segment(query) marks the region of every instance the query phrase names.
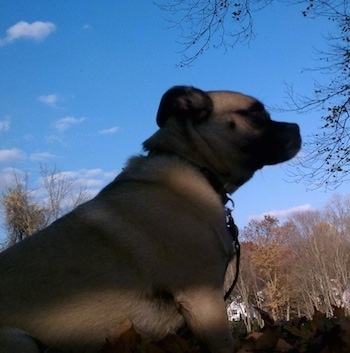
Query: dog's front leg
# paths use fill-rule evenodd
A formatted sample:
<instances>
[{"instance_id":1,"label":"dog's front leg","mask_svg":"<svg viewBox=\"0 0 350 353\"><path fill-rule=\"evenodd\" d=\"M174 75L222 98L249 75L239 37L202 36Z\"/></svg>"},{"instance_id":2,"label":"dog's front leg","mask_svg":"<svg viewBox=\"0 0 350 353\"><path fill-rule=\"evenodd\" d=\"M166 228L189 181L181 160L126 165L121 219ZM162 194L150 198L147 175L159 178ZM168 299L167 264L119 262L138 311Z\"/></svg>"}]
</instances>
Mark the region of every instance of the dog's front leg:
<instances>
[{"instance_id":1,"label":"dog's front leg","mask_svg":"<svg viewBox=\"0 0 350 353\"><path fill-rule=\"evenodd\" d=\"M227 315L226 306L223 298L222 289L214 289L201 287L188 289L178 294L175 299L180 308L181 312L184 317L187 324L195 336L213 353L234 353L234 347L233 338L229 326Z\"/></svg>"}]
</instances>

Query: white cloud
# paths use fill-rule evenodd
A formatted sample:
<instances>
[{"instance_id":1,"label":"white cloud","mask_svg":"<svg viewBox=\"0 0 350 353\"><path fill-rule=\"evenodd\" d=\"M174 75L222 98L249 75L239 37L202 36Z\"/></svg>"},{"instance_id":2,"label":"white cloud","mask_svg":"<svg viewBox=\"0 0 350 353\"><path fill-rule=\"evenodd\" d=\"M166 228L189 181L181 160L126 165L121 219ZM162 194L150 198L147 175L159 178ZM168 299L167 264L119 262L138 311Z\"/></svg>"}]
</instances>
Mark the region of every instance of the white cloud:
<instances>
[{"instance_id":1,"label":"white cloud","mask_svg":"<svg viewBox=\"0 0 350 353\"><path fill-rule=\"evenodd\" d=\"M77 171L77 179L90 190L90 193L94 195L98 193L105 185L114 179L117 173L114 171L110 172L106 172L101 169L85 169Z\"/></svg>"},{"instance_id":2,"label":"white cloud","mask_svg":"<svg viewBox=\"0 0 350 353\"><path fill-rule=\"evenodd\" d=\"M252 219L263 219L264 215L270 215L275 217L279 219L283 218L287 218L297 213L302 212L310 211L314 210L312 206L309 204L305 204L293 207L283 210L272 210L264 213L260 215L256 215L249 217Z\"/></svg>"},{"instance_id":3,"label":"white cloud","mask_svg":"<svg viewBox=\"0 0 350 353\"><path fill-rule=\"evenodd\" d=\"M85 119L86 118L76 118L69 116L58 120L53 124L54 128L60 131L62 131L66 130L72 126L73 125L77 125L82 123Z\"/></svg>"},{"instance_id":4,"label":"white cloud","mask_svg":"<svg viewBox=\"0 0 350 353\"><path fill-rule=\"evenodd\" d=\"M4 46L4 45L12 43L16 40L24 38L38 41L44 39L48 36L55 31L56 27L54 23L48 22L37 21L30 23L24 21L20 21L7 29L5 38L0 39L0 46Z\"/></svg>"},{"instance_id":5,"label":"white cloud","mask_svg":"<svg viewBox=\"0 0 350 353\"><path fill-rule=\"evenodd\" d=\"M4 191L5 188L10 188L15 186L18 182L18 180L22 180L25 176L25 172L22 170L18 170L20 169L6 167L1 170L0 171L0 192Z\"/></svg>"},{"instance_id":6,"label":"white cloud","mask_svg":"<svg viewBox=\"0 0 350 353\"><path fill-rule=\"evenodd\" d=\"M11 118L7 117L3 120L0 120L0 132L4 132L9 130L10 128L10 119Z\"/></svg>"},{"instance_id":7,"label":"white cloud","mask_svg":"<svg viewBox=\"0 0 350 353\"><path fill-rule=\"evenodd\" d=\"M82 190L86 191L84 193L87 197L89 199L93 197L106 185L116 177L116 171L106 172L101 169L83 169L75 171L63 171L55 174L55 180L65 180L70 182L71 184L73 194L81 192ZM42 196L46 193L43 187L43 181L41 177L38 184L42 185L37 188L37 194Z\"/></svg>"},{"instance_id":8,"label":"white cloud","mask_svg":"<svg viewBox=\"0 0 350 353\"><path fill-rule=\"evenodd\" d=\"M15 160L23 159L25 156L23 151L17 148L14 148L10 149L1 149L0 152L0 162L7 162Z\"/></svg>"},{"instance_id":9,"label":"white cloud","mask_svg":"<svg viewBox=\"0 0 350 353\"><path fill-rule=\"evenodd\" d=\"M64 175L67 179L79 181L79 183L86 185L89 188L102 188L106 183L106 179L108 182L116 177L116 172L105 172L99 168L95 169L83 169L75 171L66 171L58 173Z\"/></svg>"},{"instance_id":10,"label":"white cloud","mask_svg":"<svg viewBox=\"0 0 350 353\"><path fill-rule=\"evenodd\" d=\"M51 144L56 144L56 143L58 144L65 145L65 143L63 139L55 135L50 135L45 137L46 141Z\"/></svg>"},{"instance_id":11,"label":"white cloud","mask_svg":"<svg viewBox=\"0 0 350 353\"><path fill-rule=\"evenodd\" d=\"M50 153L46 152L37 152L39 153L34 153L30 155L30 159L32 160L39 161L44 161L50 159L57 157L56 156Z\"/></svg>"},{"instance_id":12,"label":"white cloud","mask_svg":"<svg viewBox=\"0 0 350 353\"><path fill-rule=\"evenodd\" d=\"M87 31L92 30L92 26L89 24L84 24L82 28L83 28L83 30Z\"/></svg>"},{"instance_id":13,"label":"white cloud","mask_svg":"<svg viewBox=\"0 0 350 353\"><path fill-rule=\"evenodd\" d=\"M50 94L48 95L42 95L38 97L38 101L53 108L56 108L59 100L59 98L57 94Z\"/></svg>"},{"instance_id":14,"label":"white cloud","mask_svg":"<svg viewBox=\"0 0 350 353\"><path fill-rule=\"evenodd\" d=\"M86 170L87 169L81 170L79 172L80 174L84 174L85 176L89 178L96 177L100 177L106 174L103 170L99 168L94 168L96 169L92 169Z\"/></svg>"},{"instance_id":15,"label":"white cloud","mask_svg":"<svg viewBox=\"0 0 350 353\"><path fill-rule=\"evenodd\" d=\"M117 126L115 126L108 129L104 129L97 132L102 135L113 134L117 133L119 131L119 127Z\"/></svg>"},{"instance_id":16,"label":"white cloud","mask_svg":"<svg viewBox=\"0 0 350 353\"><path fill-rule=\"evenodd\" d=\"M97 169L79 170L78 172L81 178L87 180L87 184L98 186L103 186L108 182L112 180L116 177L117 173L116 171L106 172L99 168L95 168Z\"/></svg>"}]
</instances>

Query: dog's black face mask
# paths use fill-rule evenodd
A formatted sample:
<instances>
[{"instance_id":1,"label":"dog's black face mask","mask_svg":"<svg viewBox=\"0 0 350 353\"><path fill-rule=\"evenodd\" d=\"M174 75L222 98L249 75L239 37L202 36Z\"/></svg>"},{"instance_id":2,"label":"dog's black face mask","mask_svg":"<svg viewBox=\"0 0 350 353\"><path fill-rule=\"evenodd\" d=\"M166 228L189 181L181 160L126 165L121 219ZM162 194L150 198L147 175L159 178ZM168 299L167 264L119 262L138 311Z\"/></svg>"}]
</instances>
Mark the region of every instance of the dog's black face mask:
<instances>
[{"instance_id":1,"label":"dog's black face mask","mask_svg":"<svg viewBox=\"0 0 350 353\"><path fill-rule=\"evenodd\" d=\"M259 169L266 165L274 165L288 160L295 156L296 153L300 150L301 144L301 140L299 128L297 124L280 122L270 120L264 122L264 127L262 128L262 132L259 138L251 140L242 150L243 151L252 157L250 161L253 167Z\"/></svg>"},{"instance_id":2,"label":"dog's black face mask","mask_svg":"<svg viewBox=\"0 0 350 353\"><path fill-rule=\"evenodd\" d=\"M295 155L300 149L301 145L301 141L299 128L297 124L277 122L271 122L270 126L263 139L262 143L263 147L266 151L266 153L264 153L265 159L264 163L267 165L271 165L286 161L295 156Z\"/></svg>"}]
</instances>

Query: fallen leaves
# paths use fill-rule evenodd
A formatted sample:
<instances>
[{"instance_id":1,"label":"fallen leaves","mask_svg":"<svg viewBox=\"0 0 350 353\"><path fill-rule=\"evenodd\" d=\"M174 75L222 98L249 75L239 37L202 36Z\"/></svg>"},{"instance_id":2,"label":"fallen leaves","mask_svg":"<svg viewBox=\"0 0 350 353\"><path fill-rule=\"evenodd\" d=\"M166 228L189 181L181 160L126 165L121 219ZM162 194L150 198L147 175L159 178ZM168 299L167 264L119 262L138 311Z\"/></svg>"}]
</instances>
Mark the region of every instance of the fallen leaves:
<instances>
[{"instance_id":1,"label":"fallen leaves","mask_svg":"<svg viewBox=\"0 0 350 353\"><path fill-rule=\"evenodd\" d=\"M109 332L108 336L106 338L106 342L102 349L101 349L100 353L107 353L138 352L138 347L142 344L142 340L141 336L135 329L132 323L128 320L127 320Z\"/></svg>"},{"instance_id":2,"label":"fallen leaves","mask_svg":"<svg viewBox=\"0 0 350 353\"><path fill-rule=\"evenodd\" d=\"M169 334L161 340L156 342L151 340L143 339L141 335L130 321L127 320L119 326L108 335L104 346L99 353L201 353L198 347L191 341L175 334Z\"/></svg>"},{"instance_id":3,"label":"fallen leaves","mask_svg":"<svg viewBox=\"0 0 350 353\"><path fill-rule=\"evenodd\" d=\"M274 322L269 317L264 317L265 321L265 327L259 332L253 332L237 340L236 353L280 353L284 352L291 353L350 353L350 318L345 316L344 309L334 308L334 317L328 318L323 314L316 311L312 319L308 320L305 318L296 318L288 322L280 323ZM106 343L99 353L205 353L201 349L199 345L193 337L185 337L173 334L169 334L161 340L156 342L151 340L143 339L141 333L133 325L130 321L126 321L111 332L106 339Z\"/></svg>"}]
</instances>

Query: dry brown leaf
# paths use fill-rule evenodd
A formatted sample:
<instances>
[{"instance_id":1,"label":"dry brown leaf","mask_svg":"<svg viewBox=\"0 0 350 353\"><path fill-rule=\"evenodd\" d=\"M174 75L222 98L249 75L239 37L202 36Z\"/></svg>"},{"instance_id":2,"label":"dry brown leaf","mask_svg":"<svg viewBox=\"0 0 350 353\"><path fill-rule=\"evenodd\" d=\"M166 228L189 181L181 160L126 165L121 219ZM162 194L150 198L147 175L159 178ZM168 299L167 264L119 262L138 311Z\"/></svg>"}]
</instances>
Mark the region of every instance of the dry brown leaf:
<instances>
[{"instance_id":1,"label":"dry brown leaf","mask_svg":"<svg viewBox=\"0 0 350 353\"><path fill-rule=\"evenodd\" d=\"M279 338L279 334L276 328L277 327L267 327L265 331L262 336L257 339L256 349L260 351L265 351L267 352L274 351L277 344Z\"/></svg>"},{"instance_id":2,"label":"dry brown leaf","mask_svg":"<svg viewBox=\"0 0 350 353\"><path fill-rule=\"evenodd\" d=\"M248 334L247 334L246 338L247 340L250 339L254 339L255 341L259 339L263 334L262 332L252 332Z\"/></svg>"},{"instance_id":3,"label":"dry brown leaf","mask_svg":"<svg viewBox=\"0 0 350 353\"><path fill-rule=\"evenodd\" d=\"M286 325L268 323L263 332L253 332L247 335L245 339L236 341L235 352L239 353L258 352L263 353L280 352L289 352L348 353L350 352L350 318L344 316L343 310L336 310L334 318L327 318L325 314L320 312L315 312L312 320L308 320L304 318L291 321ZM202 353L201 349L197 346L193 337L169 334L161 340L156 342L150 341L147 337L143 339L143 333L133 326L132 322L126 320L125 322L110 331L106 339L106 343L99 353Z\"/></svg>"},{"instance_id":4,"label":"dry brown leaf","mask_svg":"<svg viewBox=\"0 0 350 353\"><path fill-rule=\"evenodd\" d=\"M342 318L344 318L346 316L345 313L345 308L341 307L332 306L333 312L333 316L339 319Z\"/></svg>"},{"instance_id":5,"label":"dry brown leaf","mask_svg":"<svg viewBox=\"0 0 350 353\"><path fill-rule=\"evenodd\" d=\"M173 334L169 334L161 340L157 342L150 342L147 347L147 353L166 353L188 353L191 351L189 346L186 340L177 335Z\"/></svg>"},{"instance_id":6,"label":"dry brown leaf","mask_svg":"<svg viewBox=\"0 0 350 353\"><path fill-rule=\"evenodd\" d=\"M242 344L241 348L236 353L261 352L287 352L292 351L293 347L287 342L283 339L279 338L279 334L276 328L267 328L265 333L259 332L253 332L248 334L246 340Z\"/></svg>"},{"instance_id":7,"label":"dry brown leaf","mask_svg":"<svg viewBox=\"0 0 350 353\"><path fill-rule=\"evenodd\" d=\"M288 352L293 350L295 348L283 339L280 338L277 343L276 347L277 351L282 352Z\"/></svg>"},{"instance_id":8,"label":"dry brown leaf","mask_svg":"<svg viewBox=\"0 0 350 353\"><path fill-rule=\"evenodd\" d=\"M116 327L110 331L106 338L106 342L102 349L101 349L100 353L127 353L136 352L138 347L142 341L141 335L136 331L133 325L130 320L125 320L124 322Z\"/></svg>"},{"instance_id":9,"label":"dry brown leaf","mask_svg":"<svg viewBox=\"0 0 350 353\"><path fill-rule=\"evenodd\" d=\"M350 319L345 317L341 317L343 318L340 318L338 322L339 322L340 328L341 329L340 336L343 342L345 347L344 352L350 352Z\"/></svg>"},{"instance_id":10,"label":"dry brown leaf","mask_svg":"<svg viewBox=\"0 0 350 353\"><path fill-rule=\"evenodd\" d=\"M239 350L236 351L236 353L250 353L254 352L256 344L257 343L250 341L248 341L243 344L242 345Z\"/></svg>"}]
</instances>

